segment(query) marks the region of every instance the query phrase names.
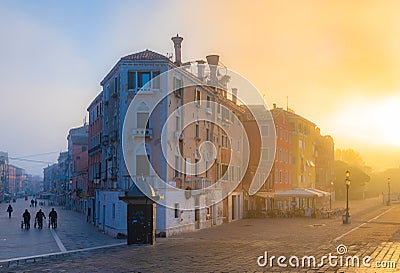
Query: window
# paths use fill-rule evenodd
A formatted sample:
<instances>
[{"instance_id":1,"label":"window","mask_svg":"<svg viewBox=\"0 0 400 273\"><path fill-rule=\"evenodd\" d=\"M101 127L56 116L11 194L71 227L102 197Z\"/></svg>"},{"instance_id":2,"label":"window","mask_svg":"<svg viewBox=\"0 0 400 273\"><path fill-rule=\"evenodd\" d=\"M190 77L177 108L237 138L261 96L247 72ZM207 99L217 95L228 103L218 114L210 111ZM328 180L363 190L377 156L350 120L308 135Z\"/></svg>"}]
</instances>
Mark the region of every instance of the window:
<instances>
[{"instance_id":1,"label":"window","mask_svg":"<svg viewBox=\"0 0 400 273\"><path fill-rule=\"evenodd\" d=\"M153 78L152 85L153 85L152 88L155 89L160 89L160 79L159 74L160 76L160 71L153 71L152 74L152 80Z\"/></svg>"},{"instance_id":2,"label":"window","mask_svg":"<svg viewBox=\"0 0 400 273\"><path fill-rule=\"evenodd\" d=\"M195 126L195 138L199 139L200 137L200 128L199 123L196 123Z\"/></svg>"},{"instance_id":3,"label":"window","mask_svg":"<svg viewBox=\"0 0 400 273\"><path fill-rule=\"evenodd\" d=\"M181 98L182 98L183 90L182 86L183 86L182 80L177 78L174 78L174 84L173 89L174 87L174 93L176 97Z\"/></svg>"},{"instance_id":4,"label":"window","mask_svg":"<svg viewBox=\"0 0 400 273\"><path fill-rule=\"evenodd\" d=\"M269 135L269 126L267 125L262 125L260 129L262 137L268 137Z\"/></svg>"},{"instance_id":5,"label":"window","mask_svg":"<svg viewBox=\"0 0 400 273\"><path fill-rule=\"evenodd\" d=\"M279 183L282 184L282 170L280 170L279 173Z\"/></svg>"},{"instance_id":6,"label":"window","mask_svg":"<svg viewBox=\"0 0 400 273\"><path fill-rule=\"evenodd\" d=\"M207 179L209 176L209 170L208 165L209 167L209 162L210 161L206 160L206 168L205 175Z\"/></svg>"},{"instance_id":7,"label":"window","mask_svg":"<svg viewBox=\"0 0 400 273\"><path fill-rule=\"evenodd\" d=\"M112 219L115 219L116 213L116 208L115 203L113 203L112 208Z\"/></svg>"},{"instance_id":8,"label":"window","mask_svg":"<svg viewBox=\"0 0 400 273\"><path fill-rule=\"evenodd\" d=\"M115 77L114 80L114 92L117 93L118 91L118 77Z\"/></svg>"},{"instance_id":9,"label":"window","mask_svg":"<svg viewBox=\"0 0 400 273\"><path fill-rule=\"evenodd\" d=\"M206 141L210 141L210 129L208 128L206 128Z\"/></svg>"},{"instance_id":10,"label":"window","mask_svg":"<svg viewBox=\"0 0 400 273\"><path fill-rule=\"evenodd\" d=\"M138 72L138 88L142 88L143 87L149 82L151 77L150 72Z\"/></svg>"},{"instance_id":11,"label":"window","mask_svg":"<svg viewBox=\"0 0 400 273\"><path fill-rule=\"evenodd\" d=\"M145 128L149 128L149 124L148 121L149 117L149 113L145 113L147 112L142 113L138 112L140 113L137 113L137 128L143 129Z\"/></svg>"},{"instance_id":12,"label":"window","mask_svg":"<svg viewBox=\"0 0 400 273\"><path fill-rule=\"evenodd\" d=\"M175 178L176 178L180 177L180 164L179 157L177 154L175 157Z\"/></svg>"},{"instance_id":13,"label":"window","mask_svg":"<svg viewBox=\"0 0 400 273\"><path fill-rule=\"evenodd\" d=\"M176 132L179 132L180 128L180 118L181 117L177 116L175 118L175 128Z\"/></svg>"},{"instance_id":14,"label":"window","mask_svg":"<svg viewBox=\"0 0 400 273\"><path fill-rule=\"evenodd\" d=\"M105 91L105 101L107 102L109 99L109 85L107 85Z\"/></svg>"},{"instance_id":15,"label":"window","mask_svg":"<svg viewBox=\"0 0 400 273\"><path fill-rule=\"evenodd\" d=\"M211 100L210 96L207 95L207 103L206 107L209 108L211 108Z\"/></svg>"},{"instance_id":16,"label":"window","mask_svg":"<svg viewBox=\"0 0 400 273\"><path fill-rule=\"evenodd\" d=\"M133 71L129 71L128 74L128 90L132 90L136 89L136 72Z\"/></svg>"},{"instance_id":17,"label":"window","mask_svg":"<svg viewBox=\"0 0 400 273\"><path fill-rule=\"evenodd\" d=\"M186 162L185 167L185 173L189 176L193 175L192 174L191 165L191 158L186 158L185 161L186 161L185 164Z\"/></svg>"},{"instance_id":18,"label":"window","mask_svg":"<svg viewBox=\"0 0 400 273\"><path fill-rule=\"evenodd\" d=\"M262 148L261 151L261 162L266 163L269 159L269 149L267 148Z\"/></svg>"},{"instance_id":19,"label":"window","mask_svg":"<svg viewBox=\"0 0 400 273\"><path fill-rule=\"evenodd\" d=\"M195 175L197 178L198 174L198 164L197 164L199 161L199 159L195 159Z\"/></svg>"},{"instance_id":20,"label":"window","mask_svg":"<svg viewBox=\"0 0 400 273\"><path fill-rule=\"evenodd\" d=\"M81 151L84 152L88 149L87 148L86 146L81 146Z\"/></svg>"},{"instance_id":21,"label":"window","mask_svg":"<svg viewBox=\"0 0 400 273\"><path fill-rule=\"evenodd\" d=\"M228 175L227 173L228 169L228 165L222 164L221 163L222 173L222 178L223 180L227 180L227 177L224 175Z\"/></svg>"},{"instance_id":22,"label":"window","mask_svg":"<svg viewBox=\"0 0 400 273\"><path fill-rule=\"evenodd\" d=\"M179 207L179 203L175 203L174 206L174 217L175 219L179 218L180 211Z\"/></svg>"},{"instance_id":23,"label":"window","mask_svg":"<svg viewBox=\"0 0 400 273\"><path fill-rule=\"evenodd\" d=\"M285 184L288 184L288 172L286 169L285 174Z\"/></svg>"},{"instance_id":24,"label":"window","mask_svg":"<svg viewBox=\"0 0 400 273\"><path fill-rule=\"evenodd\" d=\"M201 104L201 93L200 89L196 88L195 93L195 101L197 102L197 106L200 106Z\"/></svg>"},{"instance_id":25,"label":"window","mask_svg":"<svg viewBox=\"0 0 400 273\"><path fill-rule=\"evenodd\" d=\"M230 168L230 179L231 181L235 181L234 171L234 167L232 166L228 167Z\"/></svg>"},{"instance_id":26,"label":"window","mask_svg":"<svg viewBox=\"0 0 400 273\"><path fill-rule=\"evenodd\" d=\"M150 164L149 160L148 155L136 155L136 175L144 176L148 176L150 173Z\"/></svg>"}]
</instances>

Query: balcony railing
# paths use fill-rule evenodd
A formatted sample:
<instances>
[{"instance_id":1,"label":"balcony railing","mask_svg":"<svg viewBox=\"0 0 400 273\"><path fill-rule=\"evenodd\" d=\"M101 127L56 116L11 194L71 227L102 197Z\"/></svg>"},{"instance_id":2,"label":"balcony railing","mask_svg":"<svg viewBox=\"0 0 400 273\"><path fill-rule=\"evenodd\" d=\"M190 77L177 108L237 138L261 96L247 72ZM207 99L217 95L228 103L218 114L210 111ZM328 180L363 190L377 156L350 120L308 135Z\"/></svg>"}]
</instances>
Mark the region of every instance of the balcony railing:
<instances>
[{"instance_id":1,"label":"balcony railing","mask_svg":"<svg viewBox=\"0 0 400 273\"><path fill-rule=\"evenodd\" d=\"M135 137L147 137L151 139L152 139L152 129L146 128L134 128L132 131L132 135Z\"/></svg>"}]
</instances>

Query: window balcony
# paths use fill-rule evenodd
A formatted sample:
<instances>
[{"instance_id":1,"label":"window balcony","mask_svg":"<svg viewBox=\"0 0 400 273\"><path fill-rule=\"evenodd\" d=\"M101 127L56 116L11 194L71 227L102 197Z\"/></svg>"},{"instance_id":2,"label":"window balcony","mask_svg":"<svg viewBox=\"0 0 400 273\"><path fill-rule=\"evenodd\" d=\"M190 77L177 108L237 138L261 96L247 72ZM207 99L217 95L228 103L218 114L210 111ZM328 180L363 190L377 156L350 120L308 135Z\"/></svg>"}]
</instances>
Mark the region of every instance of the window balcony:
<instances>
[{"instance_id":1,"label":"window balcony","mask_svg":"<svg viewBox=\"0 0 400 273\"><path fill-rule=\"evenodd\" d=\"M144 137L152 139L152 129L148 128L136 128L132 130L132 135L135 137Z\"/></svg>"}]
</instances>

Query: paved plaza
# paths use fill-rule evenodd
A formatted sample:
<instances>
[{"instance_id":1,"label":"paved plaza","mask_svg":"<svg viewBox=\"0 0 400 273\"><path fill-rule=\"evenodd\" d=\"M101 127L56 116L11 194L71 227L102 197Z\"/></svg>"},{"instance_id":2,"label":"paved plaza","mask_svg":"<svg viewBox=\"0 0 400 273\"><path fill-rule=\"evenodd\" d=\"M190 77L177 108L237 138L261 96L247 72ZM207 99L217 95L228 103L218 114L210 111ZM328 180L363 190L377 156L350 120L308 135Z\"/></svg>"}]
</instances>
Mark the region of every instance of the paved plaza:
<instances>
[{"instance_id":1,"label":"paved plaza","mask_svg":"<svg viewBox=\"0 0 400 273\"><path fill-rule=\"evenodd\" d=\"M45 223L43 230L35 229L34 224L35 213L41 208L47 217L53 206L38 206L35 208L30 208L30 202L23 199L17 199L17 203L10 203L13 207L13 212L10 220L6 211L8 204L4 203L0 203L0 260L44 254L60 252L113 244L122 243L124 240L117 240L110 237L97 230L94 226L86 223L86 219L84 215L69 210L65 210L60 207L55 207L58 214L58 227L55 231L49 229ZM31 215L31 230L21 229L22 213L27 208Z\"/></svg>"},{"instance_id":2,"label":"paved plaza","mask_svg":"<svg viewBox=\"0 0 400 273\"><path fill-rule=\"evenodd\" d=\"M155 246L130 246L124 245L69 253L37 260L22 260L18 263L1 263L0 271L7 272L400 272L400 204L394 203L390 206L384 206L379 198L360 201L351 201L352 225L343 225L339 217L333 219L289 218L246 219L205 230L184 234L170 238L158 238ZM84 222L78 213L60 210L60 227L57 233L67 250L80 249L124 242L104 235L92 226ZM16 220L16 231L11 232L12 236L27 236L26 239L35 241L35 246L47 248L46 254L51 250L60 252L51 236L43 236L49 229L41 230L20 231L18 224L19 216ZM2 241L0 255L4 258L10 245L4 246L3 241L10 236L3 233L8 218L1 216ZM317 267L302 266L301 259L306 256L315 256L317 263ZM336 260L337 266L330 265L326 259L321 262L322 257L329 254L339 256ZM352 266L351 261L347 267L345 260L356 256L360 258L360 267ZM265 252L267 252L268 260L275 255L275 260L263 267L258 265L257 260L262 263ZM63 229L63 215L71 219L70 227ZM280 255L288 258L282 264L288 267L279 266L277 260ZM296 265L296 259L289 260L292 255L300 258L299 266L294 267L290 264ZM22 248L19 256L30 255L29 251ZM11 253L16 254L22 245L12 247ZM371 257L364 266L361 259ZM343 207L343 202L335 202L335 206ZM1 203L1 209L5 210L5 205Z\"/></svg>"}]
</instances>

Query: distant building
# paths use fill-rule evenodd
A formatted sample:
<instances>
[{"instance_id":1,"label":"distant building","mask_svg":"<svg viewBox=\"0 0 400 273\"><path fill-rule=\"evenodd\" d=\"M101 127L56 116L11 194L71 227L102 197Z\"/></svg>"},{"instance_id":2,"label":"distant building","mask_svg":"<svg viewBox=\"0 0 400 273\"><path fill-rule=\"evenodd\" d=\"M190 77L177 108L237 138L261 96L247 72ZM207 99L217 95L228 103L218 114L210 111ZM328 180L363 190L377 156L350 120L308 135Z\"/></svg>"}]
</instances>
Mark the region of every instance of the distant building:
<instances>
[{"instance_id":1,"label":"distant building","mask_svg":"<svg viewBox=\"0 0 400 273\"><path fill-rule=\"evenodd\" d=\"M102 171L101 167L102 159L102 148L101 144L102 130L103 101L103 92L100 92L98 96L92 101L87 110L89 114L89 121L88 138L89 142L88 153L88 168L89 172L88 177L88 207L87 214L90 221L94 223L96 214L95 209L95 190L100 188L101 177Z\"/></svg>"},{"instance_id":2,"label":"distant building","mask_svg":"<svg viewBox=\"0 0 400 273\"><path fill-rule=\"evenodd\" d=\"M70 185L69 206L74 209L81 212L85 212L87 209L87 201L86 199L88 191L88 125L86 124L78 128L70 129L68 137L68 155L69 171Z\"/></svg>"},{"instance_id":3,"label":"distant building","mask_svg":"<svg viewBox=\"0 0 400 273\"><path fill-rule=\"evenodd\" d=\"M9 164L8 167L7 175L8 185L7 192L11 194L15 194L18 187L17 182L17 167L13 165Z\"/></svg>"},{"instance_id":4,"label":"distant building","mask_svg":"<svg viewBox=\"0 0 400 273\"><path fill-rule=\"evenodd\" d=\"M273 117L275 125L276 139L276 144L275 161L270 176L272 180L273 186L275 192L287 190L293 188L292 181L292 138L291 125L289 122L289 113L281 108L278 108L274 103L271 113Z\"/></svg>"},{"instance_id":5,"label":"distant building","mask_svg":"<svg viewBox=\"0 0 400 273\"><path fill-rule=\"evenodd\" d=\"M58 163L58 171L59 179L58 177L59 182L56 186L56 202L60 205L65 205L66 203L66 198L67 196L70 179L69 174L69 162L68 151L65 151L60 153L57 161Z\"/></svg>"},{"instance_id":6,"label":"distant building","mask_svg":"<svg viewBox=\"0 0 400 273\"><path fill-rule=\"evenodd\" d=\"M332 136L322 136L318 127L316 133L316 150L315 154L316 160L316 187L329 192L333 191L333 184L335 180L334 167L334 142Z\"/></svg>"},{"instance_id":7,"label":"distant building","mask_svg":"<svg viewBox=\"0 0 400 273\"><path fill-rule=\"evenodd\" d=\"M3 201L4 199L4 195L7 191L8 193L8 153L0 151L0 201Z\"/></svg>"},{"instance_id":8,"label":"distant building","mask_svg":"<svg viewBox=\"0 0 400 273\"><path fill-rule=\"evenodd\" d=\"M28 175L28 186L26 190L25 189L26 193L31 194L36 194L40 192L41 191L40 186L43 182L43 178L37 175ZM21 197L24 195L20 195Z\"/></svg>"},{"instance_id":9,"label":"distant building","mask_svg":"<svg viewBox=\"0 0 400 273\"><path fill-rule=\"evenodd\" d=\"M297 114L290 110L288 112L288 121L291 127L292 141L292 183L293 187L306 188L315 188L315 179L316 173L315 169L316 133L316 124Z\"/></svg>"},{"instance_id":10,"label":"distant building","mask_svg":"<svg viewBox=\"0 0 400 273\"><path fill-rule=\"evenodd\" d=\"M57 190L57 186L59 183L59 173L58 164L56 163L44 168L43 191L43 192L48 193L54 194Z\"/></svg>"}]
</instances>

